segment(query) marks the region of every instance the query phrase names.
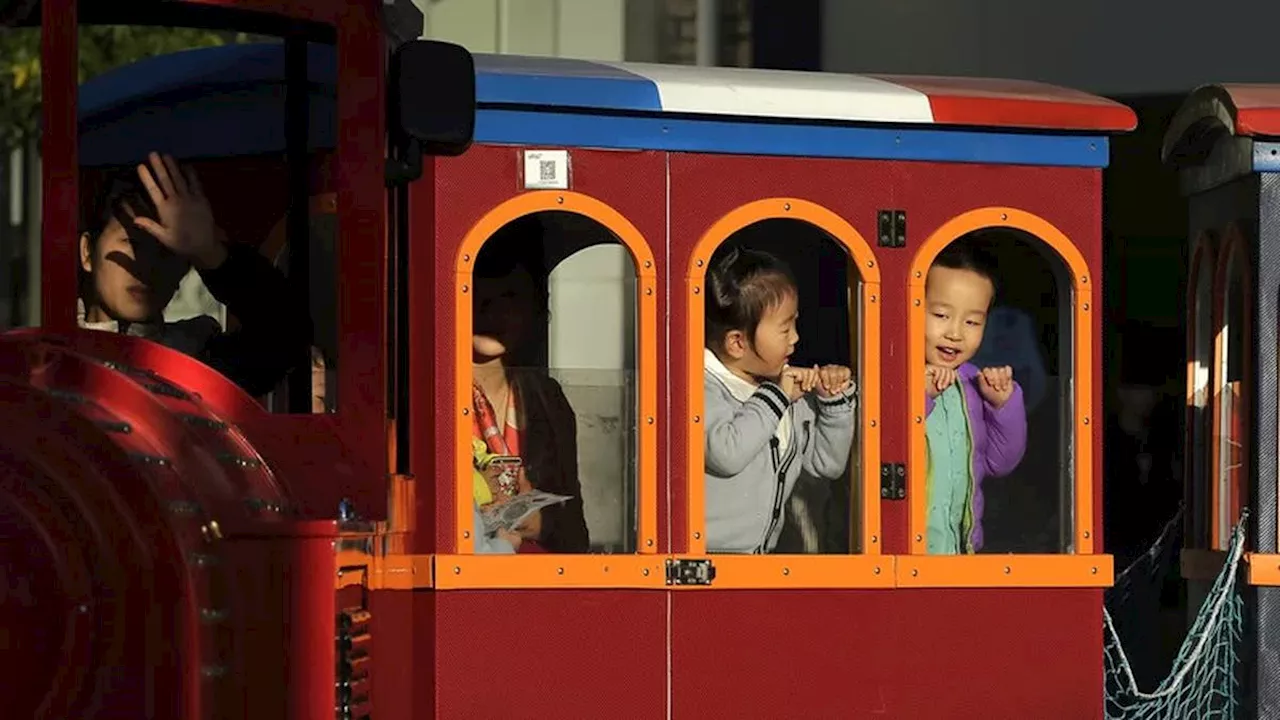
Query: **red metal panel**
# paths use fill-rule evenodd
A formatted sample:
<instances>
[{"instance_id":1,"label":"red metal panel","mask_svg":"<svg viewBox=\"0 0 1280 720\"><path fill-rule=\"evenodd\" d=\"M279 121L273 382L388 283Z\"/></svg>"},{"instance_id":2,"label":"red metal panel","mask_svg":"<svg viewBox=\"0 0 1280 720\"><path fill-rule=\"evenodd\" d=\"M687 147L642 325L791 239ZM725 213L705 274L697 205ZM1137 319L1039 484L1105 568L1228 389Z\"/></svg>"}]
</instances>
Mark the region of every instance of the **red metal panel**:
<instances>
[{"instance_id":1,"label":"red metal panel","mask_svg":"<svg viewBox=\"0 0 1280 720\"><path fill-rule=\"evenodd\" d=\"M196 5L208 5L273 14L296 19L337 24L344 17L350 6L358 6L359 2L352 0L179 0Z\"/></svg>"},{"instance_id":2,"label":"red metal panel","mask_svg":"<svg viewBox=\"0 0 1280 720\"><path fill-rule=\"evenodd\" d=\"M1137 123L1136 115L1130 108L1113 101L1076 90L1023 80L988 79L924 76L874 76L918 91L928 96L935 123L984 127L1038 128L1064 130L1089 130L1103 132L1126 132L1135 128Z\"/></svg>"},{"instance_id":3,"label":"red metal panel","mask_svg":"<svg viewBox=\"0 0 1280 720\"><path fill-rule=\"evenodd\" d=\"M415 720L431 716L426 709L433 707L433 702L415 703L416 687L422 685L433 686L431 642L418 642L416 636L418 628L415 622L415 598L431 595L425 591L382 590L370 592L369 609L371 616L372 699L378 718L386 720ZM429 614L423 614L418 622L430 628Z\"/></svg>"},{"instance_id":4,"label":"red metal panel","mask_svg":"<svg viewBox=\"0 0 1280 720\"><path fill-rule=\"evenodd\" d=\"M667 603L665 593L648 591L576 591L548 590L504 592L478 591L449 591L436 594L435 643L438 655L436 670L436 719L457 719L517 717L597 720L602 717L666 718L667 663L666 646ZM732 717L736 715L718 712L688 717ZM716 664L702 665L714 674ZM789 712L774 717L796 717ZM706 648L718 657L719 649Z\"/></svg>"},{"instance_id":5,"label":"red metal panel","mask_svg":"<svg viewBox=\"0 0 1280 720\"><path fill-rule=\"evenodd\" d=\"M42 185L43 199L41 220L43 237L41 255L41 323L60 332L76 327L76 315L79 205L77 193L78 159L77 93L78 89L78 49L77 0L43 0L41 38Z\"/></svg>"},{"instance_id":6,"label":"red metal panel","mask_svg":"<svg viewBox=\"0 0 1280 720\"><path fill-rule=\"evenodd\" d=\"M868 590L791 592L780 591L700 592L677 593L671 621L675 643L672 653L673 711L674 718L731 717L742 718L817 717L936 718L986 720L993 718L1044 718L1052 720L1085 720L1102 717L1102 648L1101 590Z\"/></svg>"},{"instance_id":7,"label":"red metal panel","mask_svg":"<svg viewBox=\"0 0 1280 720\"><path fill-rule=\"evenodd\" d=\"M340 241L338 262L341 269L338 296L340 327L338 359L338 407L337 429L354 460L379 472L349 487L359 513L370 520L386 518L387 489L386 278L386 195L384 187L385 129L385 48L380 26L381 4L378 0L352 2L316 3L340 13L337 47L339 57L338 98L337 199ZM300 10L311 2L288 3Z\"/></svg>"},{"instance_id":8,"label":"red metal panel","mask_svg":"<svg viewBox=\"0 0 1280 720\"><path fill-rule=\"evenodd\" d=\"M414 470L421 477L434 477L439 485L433 490L421 486L418 497L435 497L435 506L423 505L425 512L434 514L436 548L447 553L454 543L454 481L451 466L455 446L452 408L459 407L454 381L454 290L459 246L466 233L490 210L521 192L521 149L513 147L476 146L463 157L437 160L434 204L436 219L434 267L431 274L414 272L414 277L433 278L436 319L431 337L420 337L415 346L415 363L434 358L434 399L420 394L415 402L429 415L433 406L443 419L435 425L434 443L416 442ZM665 245L665 154L656 152L571 151L572 191L586 194L616 209L638 229L653 250L659 282L668 279ZM665 487L666 440L674 430L668 424L659 440L660 488ZM658 358L666 357L666 339L660 332ZM660 502L658 524L662 534L667 520ZM659 390L659 408L666 407L666 387ZM657 311L659 319L667 312L660 296ZM427 311L421 303L415 303L417 318ZM415 195L415 212L425 204L419 195ZM432 475L421 474L428 467L436 468ZM429 526L430 521L423 518L418 526ZM665 547L665 539L659 534L660 547ZM415 244L426 240L415 235ZM434 452L435 459L429 461L427 455Z\"/></svg>"}]
</instances>

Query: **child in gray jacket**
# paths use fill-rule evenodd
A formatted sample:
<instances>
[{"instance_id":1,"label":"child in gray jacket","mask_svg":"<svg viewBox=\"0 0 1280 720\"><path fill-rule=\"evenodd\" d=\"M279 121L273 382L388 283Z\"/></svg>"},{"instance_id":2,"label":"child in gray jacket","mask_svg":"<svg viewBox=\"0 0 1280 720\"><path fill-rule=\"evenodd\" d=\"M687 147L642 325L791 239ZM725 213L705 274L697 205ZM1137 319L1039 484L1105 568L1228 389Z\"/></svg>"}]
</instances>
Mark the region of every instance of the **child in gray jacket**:
<instances>
[{"instance_id":1,"label":"child in gray jacket","mask_svg":"<svg viewBox=\"0 0 1280 720\"><path fill-rule=\"evenodd\" d=\"M793 368L787 364L797 342L798 289L785 265L768 253L733 247L714 259L706 280L706 349L704 353L706 529L708 551L722 553L760 553L773 551L781 534L783 509L802 470L818 478L836 479L845 471L853 442L855 389L849 367L834 365L809 368Z\"/></svg>"}]
</instances>

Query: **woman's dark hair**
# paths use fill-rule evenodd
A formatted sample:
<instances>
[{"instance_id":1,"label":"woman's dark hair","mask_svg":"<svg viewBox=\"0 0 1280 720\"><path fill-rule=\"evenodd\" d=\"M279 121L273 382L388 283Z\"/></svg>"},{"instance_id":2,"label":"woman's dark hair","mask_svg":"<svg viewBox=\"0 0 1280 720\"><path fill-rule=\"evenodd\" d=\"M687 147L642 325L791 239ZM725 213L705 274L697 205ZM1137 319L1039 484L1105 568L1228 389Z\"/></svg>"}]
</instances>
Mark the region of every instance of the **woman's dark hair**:
<instances>
[{"instance_id":1,"label":"woman's dark hair","mask_svg":"<svg viewBox=\"0 0 1280 720\"><path fill-rule=\"evenodd\" d=\"M796 283L788 268L781 260L766 252L735 246L720 248L712 257L705 285L705 343L714 350L721 343L728 332L736 330L744 332L750 342L754 342L756 330L765 313L783 301L788 295L796 292Z\"/></svg>"},{"instance_id":2,"label":"woman's dark hair","mask_svg":"<svg viewBox=\"0 0 1280 720\"><path fill-rule=\"evenodd\" d=\"M993 255L986 248L982 238L967 236L962 236L949 244L936 256L931 266L970 271L990 281L994 290L998 289L997 274L997 264Z\"/></svg>"},{"instance_id":3,"label":"woman's dark hair","mask_svg":"<svg viewBox=\"0 0 1280 720\"><path fill-rule=\"evenodd\" d=\"M549 304L548 271L544 257L545 230L540 220L534 215L527 215L512 221L502 227L486 240L477 254L472 274L476 280L505 278L517 269L523 269L530 274L536 287L534 315L545 322L549 317Z\"/></svg>"}]
</instances>

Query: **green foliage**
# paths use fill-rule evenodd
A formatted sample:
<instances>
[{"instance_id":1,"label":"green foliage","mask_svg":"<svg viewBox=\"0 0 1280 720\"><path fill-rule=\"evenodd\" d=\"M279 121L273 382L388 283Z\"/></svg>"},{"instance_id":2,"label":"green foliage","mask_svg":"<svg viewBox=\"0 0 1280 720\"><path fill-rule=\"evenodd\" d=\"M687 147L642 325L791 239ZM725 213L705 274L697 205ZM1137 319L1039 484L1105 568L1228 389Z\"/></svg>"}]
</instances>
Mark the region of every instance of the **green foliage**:
<instances>
[{"instance_id":1,"label":"green foliage","mask_svg":"<svg viewBox=\"0 0 1280 720\"><path fill-rule=\"evenodd\" d=\"M83 82L115 68L150 57L190 49L215 46L246 41L246 35L195 29L136 26L83 26L79 35L79 82ZM0 148L11 148L28 139L38 137L40 122L41 81L40 64L40 32L38 28L0 28Z\"/></svg>"}]
</instances>

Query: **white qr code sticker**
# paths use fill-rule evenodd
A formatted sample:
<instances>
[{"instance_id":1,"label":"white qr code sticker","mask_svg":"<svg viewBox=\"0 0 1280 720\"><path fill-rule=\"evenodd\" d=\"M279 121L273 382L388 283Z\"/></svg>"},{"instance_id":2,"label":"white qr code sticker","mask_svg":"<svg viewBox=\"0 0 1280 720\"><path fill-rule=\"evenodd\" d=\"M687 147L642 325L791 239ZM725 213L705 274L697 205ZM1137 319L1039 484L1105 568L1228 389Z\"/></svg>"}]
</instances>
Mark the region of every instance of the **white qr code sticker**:
<instances>
[{"instance_id":1,"label":"white qr code sticker","mask_svg":"<svg viewBox=\"0 0 1280 720\"><path fill-rule=\"evenodd\" d=\"M569 155L567 150L524 150L524 189L569 189Z\"/></svg>"}]
</instances>

